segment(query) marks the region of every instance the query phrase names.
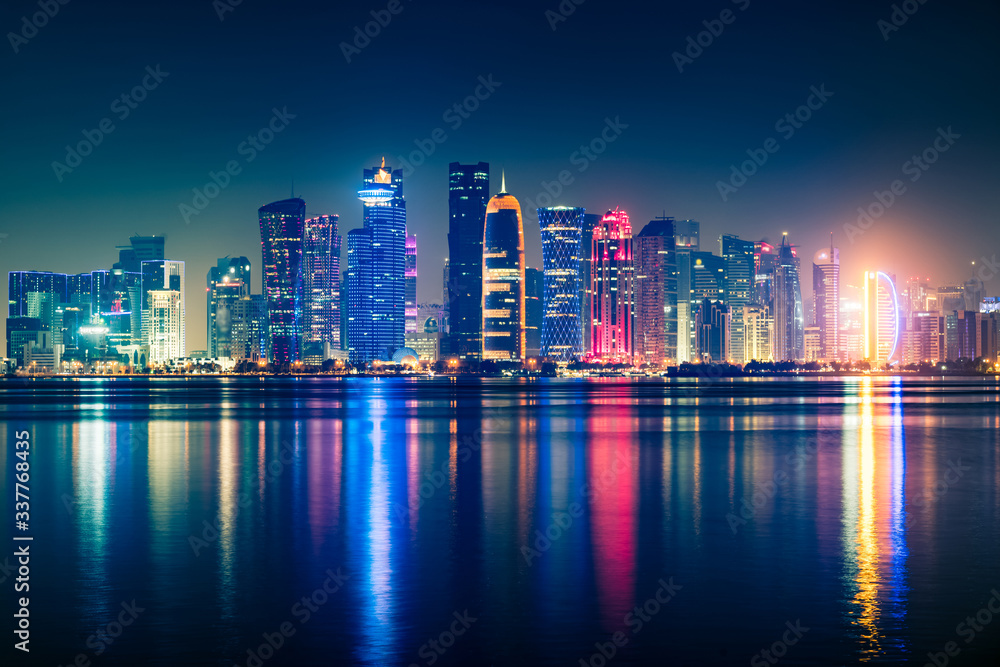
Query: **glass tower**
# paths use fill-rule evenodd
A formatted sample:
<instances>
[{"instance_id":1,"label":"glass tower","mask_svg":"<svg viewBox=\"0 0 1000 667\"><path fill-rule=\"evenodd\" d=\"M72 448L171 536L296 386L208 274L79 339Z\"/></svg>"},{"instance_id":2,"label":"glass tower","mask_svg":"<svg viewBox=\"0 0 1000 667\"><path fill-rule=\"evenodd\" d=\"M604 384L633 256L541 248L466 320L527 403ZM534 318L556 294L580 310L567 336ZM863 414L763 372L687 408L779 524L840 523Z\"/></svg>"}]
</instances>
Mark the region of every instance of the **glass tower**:
<instances>
[{"instance_id":1,"label":"glass tower","mask_svg":"<svg viewBox=\"0 0 1000 667\"><path fill-rule=\"evenodd\" d=\"M819 329L821 355L824 360L834 361L839 359L840 268L839 249L833 247L831 237L831 247L816 252L813 262L813 291L815 322Z\"/></svg>"},{"instance_id":2,"label":"glass tower","mask_svg":"<svg viewBox=\"0 0 1000 667\"><path fill-rule=\"evenodd\" d=\"M306 220L304 227L303 258L303 325L302 334L304 343L329 343L333 349L340 349L340 269L341 237L338 231L339 215L323 215Z\"/></svg>"},{"instance_id":3,"label":"glass tower","mask_svg":"<svg viewBox=\"0 0 1000 667\"><path fill-rule=\"evenodd\" d=\"M246 257L230 258L218 258L217 265L208 271L206 288L208 353L211 358L227 358L234 355L232 334L233 322L233 303L250 293L251 275L250 262ZM235 358L242 358L242 352Z\"/></svg>"},{"instance_id":4,"label":"glass tower","mask_svg":"<svg viewBox=\"0 0 1000 667\"><path fill-rule=\"evenodd\" d=\"M755 274L755 242L742 240L738 236L727 234L720 237L720 253L724 262L724 284L723 301L728 307L731 318L731 326L729 330L730 341L727 347L729 359L738 364L745 364L745 332L743 318L744 308L751 303Z\"/></svg>"},{"instance_id":5,"label":"glass tower","mask_svg":"<svg viewBox=\"0 0 1000 667\"><path fill-rule=\"evenodd\" d=\"M456 162L449 165L449 188L448 277L446 281L444 297L448 313L448 344L443 346L443 353L456 355L467 360L478 360L481 356L482 332L482 274L484 222L489 198L489 164L484 162L473 165L464 165Z\"/></svg>"},{"instance_id":6,"label":"glass tower","mask_svg":"<svg viewBox=\"0 0 1000 667\"><path fill-rule=\"evenodd\" d=\"M541 336L541 355L561 360L571 360L583 356L583 323L581 315L581 257L583 228L585 223L585 208L552 207L537 209L542 245L544 282L543 293L543 314Z\"/></svg>"},{"instance_id":7,"label":"glass tower","mask_svg":"<svg viewBox=\"0 0 1000 667\"><path fill-rule=\"evenodd\" d=\"M262 248L263 286L267 302L271 348L270 358L277 364L288 364L299 360L302 335L302 263L304 224L306 204L301 198L293 198L272 203L258 209Z\"/></svg>"},{"instance_id":8,"label":"glass tower","mask_svg":"<svg viewBox=\"0 0 1000 667\"><path fill-rule=\"evenodd\" d=\"M659 367L677 362L677 326L678 298L677 263L674 242L674 219L662 217L649 222L634 238L636 267L636 354L646 363Z\"/></svg>"}]
</instances>

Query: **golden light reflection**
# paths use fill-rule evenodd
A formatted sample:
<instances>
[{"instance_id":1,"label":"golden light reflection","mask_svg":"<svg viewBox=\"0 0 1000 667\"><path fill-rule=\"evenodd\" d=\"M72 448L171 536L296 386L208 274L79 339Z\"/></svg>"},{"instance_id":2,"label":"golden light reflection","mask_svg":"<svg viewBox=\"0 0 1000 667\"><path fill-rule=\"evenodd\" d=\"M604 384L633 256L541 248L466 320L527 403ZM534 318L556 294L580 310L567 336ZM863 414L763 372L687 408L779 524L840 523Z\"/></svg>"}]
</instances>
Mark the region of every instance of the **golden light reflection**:
<instances>
[{"instance_id":1,"label":"golden light reflection","mask_svg":"<svg viewBox=\"0 0 1000 667\"><path fill-rule=\"evenodd\" d=\"M865 378L862 388L861 418L858 453L858 519L855 539L857 554L856 592L853 603L859 606L856 615L857 621L863 628L861 638L865 645L862 651L862 660L868 660L879 653L881 634L877 624L879 613L879 586L881 578L879 570L879 538L876 525L875 470L876 466L871 378Z\"/></svg>"}]
</instances>

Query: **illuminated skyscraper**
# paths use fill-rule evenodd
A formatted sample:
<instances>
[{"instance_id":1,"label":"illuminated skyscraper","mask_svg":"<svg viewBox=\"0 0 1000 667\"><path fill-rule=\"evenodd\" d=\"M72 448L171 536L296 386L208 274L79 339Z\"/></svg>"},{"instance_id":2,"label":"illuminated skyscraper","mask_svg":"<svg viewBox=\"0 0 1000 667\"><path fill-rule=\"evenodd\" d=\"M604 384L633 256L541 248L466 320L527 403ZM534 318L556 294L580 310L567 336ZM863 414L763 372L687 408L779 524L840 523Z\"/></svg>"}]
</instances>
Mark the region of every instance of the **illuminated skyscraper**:
<instances>
[{"instance_id":1,"label":"illuminated skyscraper","mask_svg":"<svg viewBox=\"0 0 1000 667\"><path fill-rule=\"evenodd\" d=\"M816 325L819 329L819 352L821 360L834 361L839 359L840 268L839 249L833 247L831 235L831 247L816 252L813 262L813 294L815 318Z\"/></svg>"},{"instance_id":2,"label":"illuminated skyscraper","mask_svg":"<svg viewBox=\"0 0 1000 667\"><path fill-rule=\"evenodd\" d=\"M207 336L209 356L213 358L226 358L232 355L232 308L233 302L249 294L251 277L249 260L245 257L232 258L228 257L218 259L216 267L211 267L207 275L206 293L207 315Z\"/></svg>"},{"instance_id":3,"label":"illuminated skyscraper","mask_svg":"<svg viewBox=\"0 0 1000 667\"><path fill-rule=\"evenodd\" d=\"M544 277L542 326L541 333L541 355L567 361L583 355L583 326L580 303L581 293L580 269L582 246L581 242L585 216L585 208L552 207L537 209L541 233Z\"/></svg>"},{"instance_id":4,"label":"illuminated skyscraper","mask_svg":"<svg viewBox=\"0 0 1000 667\"><path fill-rule=\"evenodd\" d=\"M718 301L712 301L706 298L696 308L695 322L696 340L695 346L697 360L703 363L722 363L732 356L727 348L730 338L729 330L730 324L730 316L728 308Z\"/></svg>"},{"instance_id":5,"label":"illuminated skyscraper","mask_svg":"<svg viewBox=\"0 0 1000 667\"><path fill-rule=\"evenodd\" d=\"M448 312L447 335L442 342L442 354L452 354L468 360L477 360L481 357L482 334L482 293L483 229L489 197L489 164L484 162L473 165L464 165L456 162L449 165L449 190L448 277L445 282L444 300Z\"/></svg>"},{"instance_id":6,"label":"illuminated skyscraper","mask_svg":"<svg viewBox=\"0 0 1000 667\"><path fill-rule=\"evenodd\" d=\"M544 276L542 270L526 267L525 276L525 358L536 357L542 355L542 339L544 315L543 305L544 287Z\"/></svg>"},{"instance_id":7,"label":"illuminated skyscraper","mask_svg":"<svg viewBox=\"0 0 1000 667\"><path fill-rule=\"evenodd\" d=\"M158 259L141 261L141 341L133 341L134 344L145 344L150 346L150 361L163 361L164 359L153 354L152 345L156 342L162 351L168 351L176 357L183 357L187 355L186 340L185 265L183 261ZM168 311L153 312L152 292L175 292L177 297L161 296L158 308L179 309L179 316L174 315L173 310ZM155 332L147 328L148 323L160 327Z\"/></svg>"},{"instance_id":8,"label":"illuminated skyscraper","mask_svg":"<svg viewBox=\"0 0 1000 667\"><path fill-rule=\"evenodd\" d=\"M593 329L593 311L592 307L593 287L592 257L594 229L599 225L603 216L598 214L585 214L581 236L580 288L581 318L583 332L582 339L582 353L586 354L592 351L593 347L592 339Z\"/></svg>"},{"instance_id":9,"label":"illuminated skyscraper","mask_svg":"<svg viewBox=\"0 0 1000 667\"><path fill-rule=\"evenodd\" d=\"M144 294L147 306L143 312L143 329L145 337L144 344L148 346L150 363L162 363L178 358L186 356L184 337L184 313L182 292L170 289L153 289Z\"/></svg>"},{"instance_id":10,"label":"illuminated skyscraper","mask_svg":"<svg viewBox=\"0 0 1000 667\"><path fill-rule=\"evenodd\" d=\"M405 334L417 334L417 318L418 314L417 293L417 239L415 235L406 236L405 249L405 328Z\"/></svg>"},{"instance_id":11,"label":"illuminated skyscraper","mask_svg":"<svg viewBox=\"0 0 1000 667\"><path fill-rule=\"evenodd\" d=\"M262 248L263 286L267 301L271 348L270 358L277 364L293 363L299 359L302 336L302 308L303 304L302 271L303 238L306 206L303 199L293 198L272 203L258 209Z\"/></svg>"},{"instance_id":12,"label":"illuminated skyscraper","mask_svg":"<svg viewBox=\"0 0 1000 667\"><path fill-rule=\"evenodd\" d=\"M745 344L744 339L743 308L751 303L755 276L755 242L745 241L734 235L726 234L720 237L720 254L724 261L723 301L728 307L731 319L730 335L731 339L728 351L731 360L737 363L744 363Z\"/></svg>"},{"instance_id":13,"label":"illuminated skyscraper","mask_svg":"<svg viewBox=\"0 0 1000 667\"><path fill-rule=\"evenodd\" d=\"M483 344L483 360L508 361L523 361L526 353L525 308L525 272L523 226L520 206L517 200L506 192L504 179L500 192L490 200L487 208L483 246Z\"/></svg>"},{"instance_id":14,"label":"illuminated skyscraper","mask_svg":"<svg viewBox=\"0 0 1000 667\"><path fill-rule=\"evenodd\" d=\"M804 316L799 275L799 260L793 247L787 244L787 235L784 235L776 260L772 290L774 326L774 343L773 354L776 361L801 361L805 359L804 338Z\"/></svg>"},{"instance_id":15,"label":"illuminated skyscraper","mask_svg":"<svg viewBox=\"0 0 1000 667\"><path fill-rule=\"evenodd\" d=\"M881 366L898 360L900 337L900 322L899 303L893 279L883 272L867 271L864 277L864 298L865 302L864 323L865 338L864 347L865 359L876 365Z\"/></svg>"},{"instance_id":16,"label":"illuminated skyscraper","mask_svg":"<svg viewBox=\"0 0 1000 667\"><path fill-rule=\"evenodd\" d=\"M692 294L694 262L693 254L700 251L700 223L692 220L674 221L675 254L677 269L677 359L679 363L690 362L695 358L694 333L694 312L692 308Z\"/></svg>"},{"instance_id":17,"label":"illuminated skyscraper","mask_svg":"<svg viewBox=\"0 0 1000 667\"><path fill-rule=\"evenodd\" d=\"M645 363L660 367L677 362L677 314L678 310L676 254L674 244L674 218L662 217L649 222L634 238L635 278L635 302L636 355Z\"/></svg>"},{"instance_id":18,"label":"illuminated skyscraper","mask_svg":"<svg viewBox=\"0 0 1000 667\"><path fill-rule=\"evenodd\" d=\"M382 166L364 170L364 187L357 193L363 204L363 234L354 229L348 234L349 308L348 344L349 356L353 363L366 363L375 360L391 360L394 353L405 345L406 259L406 211L403 190L402 170L391 170L382 159Z\"/></svg>"},{"instance_id":19,"label":"illuminated skyscraper","mask_svg":"<svg viewBox=\"0 0 1000 667\"><path fill-rule=\"evenodd\" d=\"M303 343L329 343L332 349L340 349L340 259L342 238L338 232L339 215L323 215L305 220L303 250Z\"/></svg>"},{"instance_id":20,"label":"illuminated skyscraper","mask_svg":"<svg viewBox=\"0 0 1000 667\"><path fill-rule=\"evenodd\" d=\"M616 209L605 214L600 223L594 230L592 245L592 283L593 287L592 308L593 332L591 353L598 359L617 362L630 362L635 352L634 319L634 269L632 249L632 229L626 212Z\"/></svg>"},{"instance_id":21,"label":"illuminated skyscraper","mask_svg":"<svg viewBox=\"0 0 1000 667\"><path fill-rule=\"evenodd\" d=\"M771 350L773 330L773 320L770 314L770 307L766 305L750 305L743 308L744 342L744 352L743 357L745 362L754 361L773 361Z\"/></svg>"}]
</instances>

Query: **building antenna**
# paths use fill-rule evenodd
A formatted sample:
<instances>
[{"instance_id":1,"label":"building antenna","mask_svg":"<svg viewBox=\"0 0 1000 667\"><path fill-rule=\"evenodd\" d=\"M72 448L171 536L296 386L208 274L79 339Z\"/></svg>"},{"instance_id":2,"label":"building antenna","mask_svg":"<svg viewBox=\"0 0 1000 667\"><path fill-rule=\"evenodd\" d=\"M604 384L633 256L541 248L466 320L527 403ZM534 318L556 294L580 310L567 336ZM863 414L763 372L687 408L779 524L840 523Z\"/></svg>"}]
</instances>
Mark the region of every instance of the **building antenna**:
<instances>
[{"instance_id":1,"label":"building antenna","mask_svg":"<svg viewBox=\"0 0 1000 667\"><path fill-rule=\"evenodd\" d=\"M505 170L502 169L502 182L501 189L499 194L507 194L506 192L505 177Z\"/></svg>"}]
</instances>

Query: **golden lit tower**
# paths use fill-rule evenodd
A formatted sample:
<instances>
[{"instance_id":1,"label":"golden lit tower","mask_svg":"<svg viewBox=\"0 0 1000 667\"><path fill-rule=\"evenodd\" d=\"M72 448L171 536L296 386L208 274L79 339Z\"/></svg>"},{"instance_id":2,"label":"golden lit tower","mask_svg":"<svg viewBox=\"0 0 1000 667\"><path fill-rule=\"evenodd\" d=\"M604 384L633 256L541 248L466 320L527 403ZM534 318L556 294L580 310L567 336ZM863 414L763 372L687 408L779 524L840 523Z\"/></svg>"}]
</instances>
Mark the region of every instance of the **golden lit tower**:
<instances>
[{"instance_id":1,"label":"golden lit tower","mask_svg":"<svg viewBox=\"0 0 1000 667\"><path fill-rule=\"evenodd\" d=\"M523 225L520 205L514 197L506 193L504 176L500 193L489 201L485 221L483 249L483 360L508 361L522 361L525 356L525 270Z\"/></svg>"},{"instance_id":2,"label":"golden lit tower","mask_svg":"<svg viewBox=\"0 0 1000 667\"><path fill-rule=\"evenodd\" d=\"M884 272L866 271L864 283L864 353L865 359L879 366L898 360L897 353L899 346L899 310L898 299L893 279Z\"/></svg>"}]
</instances>

